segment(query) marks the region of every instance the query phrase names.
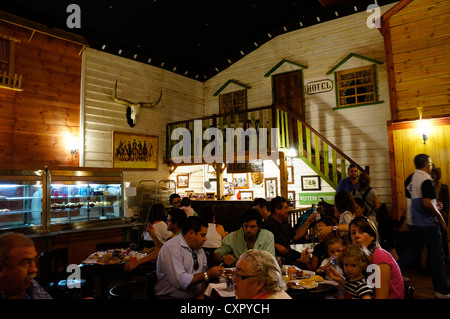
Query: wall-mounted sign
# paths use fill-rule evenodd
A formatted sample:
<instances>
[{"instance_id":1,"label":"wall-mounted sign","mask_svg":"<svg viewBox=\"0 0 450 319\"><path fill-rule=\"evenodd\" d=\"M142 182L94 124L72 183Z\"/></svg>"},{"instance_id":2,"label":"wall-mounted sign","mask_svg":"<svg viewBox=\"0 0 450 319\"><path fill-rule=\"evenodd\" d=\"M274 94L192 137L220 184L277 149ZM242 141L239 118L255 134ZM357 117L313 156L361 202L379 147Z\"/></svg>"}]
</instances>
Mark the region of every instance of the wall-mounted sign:
<instances>
[{"instance_id":1,"label":"wall-mounted sign","mask_svg":"<svg viewBox=\"0 0 450 319\"><path fill-rule=\"evenodd\" d=\"M310 95L315 94L327 92L331 91L333 88L333 83L332 81L328 79L324 79L324 80L313 81L306 84L305 88L305 92Z\"/></svg>"},{"instance_id":2,"label":"wall-mounted sign","mask_svg":"<svg viewBox=\"0 0 450 319\"><path fill-rule=\"evenodd\" d=\"M227 173L234 173L253 172L263 172L263 161L261 160L256 160L249 163L235 163L227 164Z\"/></svg>"}]
</instances>

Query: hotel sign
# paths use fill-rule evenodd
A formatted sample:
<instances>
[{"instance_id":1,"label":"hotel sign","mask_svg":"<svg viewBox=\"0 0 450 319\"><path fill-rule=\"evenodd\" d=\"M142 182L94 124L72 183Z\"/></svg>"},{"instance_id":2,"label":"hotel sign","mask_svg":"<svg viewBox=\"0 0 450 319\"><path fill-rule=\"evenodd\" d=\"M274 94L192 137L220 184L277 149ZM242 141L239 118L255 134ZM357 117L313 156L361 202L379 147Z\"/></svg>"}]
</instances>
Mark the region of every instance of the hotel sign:
<instances>
[{"instance_id":1,"label":"hotel sign","mask_svg":"<svg viewBox=\"0 0 450 319\"><path fill-rule=\"evenodd\" d=\"M305 88L305 92L309 95L327 92L331 91L333 88L333 83L332 81L328 79L324 79L324 80L313 81L306 84Z\"/></svg>"}]
</instances>

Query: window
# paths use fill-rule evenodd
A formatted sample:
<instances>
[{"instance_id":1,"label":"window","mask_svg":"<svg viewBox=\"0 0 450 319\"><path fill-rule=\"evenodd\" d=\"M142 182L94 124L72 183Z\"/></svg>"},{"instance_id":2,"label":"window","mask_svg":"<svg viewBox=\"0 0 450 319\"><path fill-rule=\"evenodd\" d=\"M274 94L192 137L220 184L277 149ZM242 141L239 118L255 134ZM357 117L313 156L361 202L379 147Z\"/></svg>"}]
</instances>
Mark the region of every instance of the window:
<instances>
[{"instance_id":1,"label":"window","mask_svg":"<svg viewBox=\"0 0 450 319\"><path fill-rule=\"evenodd\" d=\"M246 95L245 90L240 90L238 91L237 91L226 93L220 95L220 112L221 114L228 113L233 113L241 111L244 111L246 108Z\"/></svg>"},{"instance_id":2,"label":"window","mask_svg":"<svg viewBox=\"0 0 450 319\"><path fill-rule=\"evenodd\" d=\"M344 107L377 103L377 96L375 84L375 65L371 65L352 69L336 72L337 100L337 107Z\"/></svg>"},{"instance_id":3,"label":"window","mask_svg":"<svg viewBox=\"0 0 450 319\"><path fill-rule=\"evenodd\" d=\"M0 38L0 73L11 73L10 66L10 41Z\"/></svg>"}]
</instances>

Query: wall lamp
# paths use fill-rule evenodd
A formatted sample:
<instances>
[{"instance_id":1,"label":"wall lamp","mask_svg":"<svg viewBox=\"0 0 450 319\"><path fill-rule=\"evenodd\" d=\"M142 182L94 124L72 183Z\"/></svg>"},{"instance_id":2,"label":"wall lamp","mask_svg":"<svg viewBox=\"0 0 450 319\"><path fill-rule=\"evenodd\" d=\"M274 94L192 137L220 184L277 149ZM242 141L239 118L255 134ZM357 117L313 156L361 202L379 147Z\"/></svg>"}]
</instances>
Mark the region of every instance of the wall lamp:
<instances>
[{"instance_id":1,"label":"wall lamp","mask_svg":"<svg viewBox=\"0 0 450 319\"><path fill-rule=\"evenodd\" d=\"M417 127L418 132L422 138L423 140L423 144L426 144L426 142L428 139L429 134L431 129L431 122L427 120L422 120L422 107L417 107L417 108L419 115L419 119Z\"/></svg>"},{"instance_id":2,"label":"wall lamp","mask_svg":"<svg viewBox=\"0 0 450 319\"><path fill-rule=\"evenodd\" d=\"M71 151L70 152L72 156L73 157L77 158L79 153L79 145L78 136L67 136L66 139L66 148Z\"/></svg>"}]
</instances>

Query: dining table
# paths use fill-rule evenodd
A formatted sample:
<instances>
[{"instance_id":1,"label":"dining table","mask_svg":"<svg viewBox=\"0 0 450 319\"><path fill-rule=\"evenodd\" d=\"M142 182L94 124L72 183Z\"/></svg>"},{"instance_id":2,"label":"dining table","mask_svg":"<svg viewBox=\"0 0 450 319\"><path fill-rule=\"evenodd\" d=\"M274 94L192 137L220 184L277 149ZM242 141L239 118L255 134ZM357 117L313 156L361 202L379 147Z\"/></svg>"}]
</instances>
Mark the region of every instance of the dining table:
<instances>
[{"instance_id":1,"label":"dining table","mask_svg":"<svg viewBox=\"0 0 450 319\"><path fill-rule=\"evenodd\" d=\"M104 251L94 252L89 256L79 265L81 272L81 277L86 280L86 287L83 294L91 297L94 296L94 292L97 282L99 282L100 294L100 299L107 299L109 295L109 284L114 281L119 282L130 282L137 277L146 276L151 272L156 270L156 261L144 263L135 268L132 272L125 271L125 264L130 261L122 256L121 256L116 260L108 262L109 261L100 259L97 257L106 254L112 254L116 251L122 251L117 249L117 250ZM141 258L147 254L140 252Z\"/></svg>"},{"instance_id":2,"label":"dining table","mask_svg":"<svg viewBox=\"0 0 450 319\"><path fill-rule=\"evenodd\" d=\"M286 293L293 299L324 299L328 296L335 295L338 291L338 284L332 281L324 280L319 282L312 288L308 288L298 287L294 288L288 287ZM212 299L234 299L236 298L233 287L232 285L227 284L227 279L225 276L221 276L218 282L210 283L207 287L204 293L206 296ZM309 277L311 277L316 273L312 272L308 272ZM299 270L301 270L298 267L292 266ZM232 269L229 269L229 272L232 272ZM300 280L293 280L297 282ZM290 266L284 266L288 268Z\"/></svg>"}]
</instances>

